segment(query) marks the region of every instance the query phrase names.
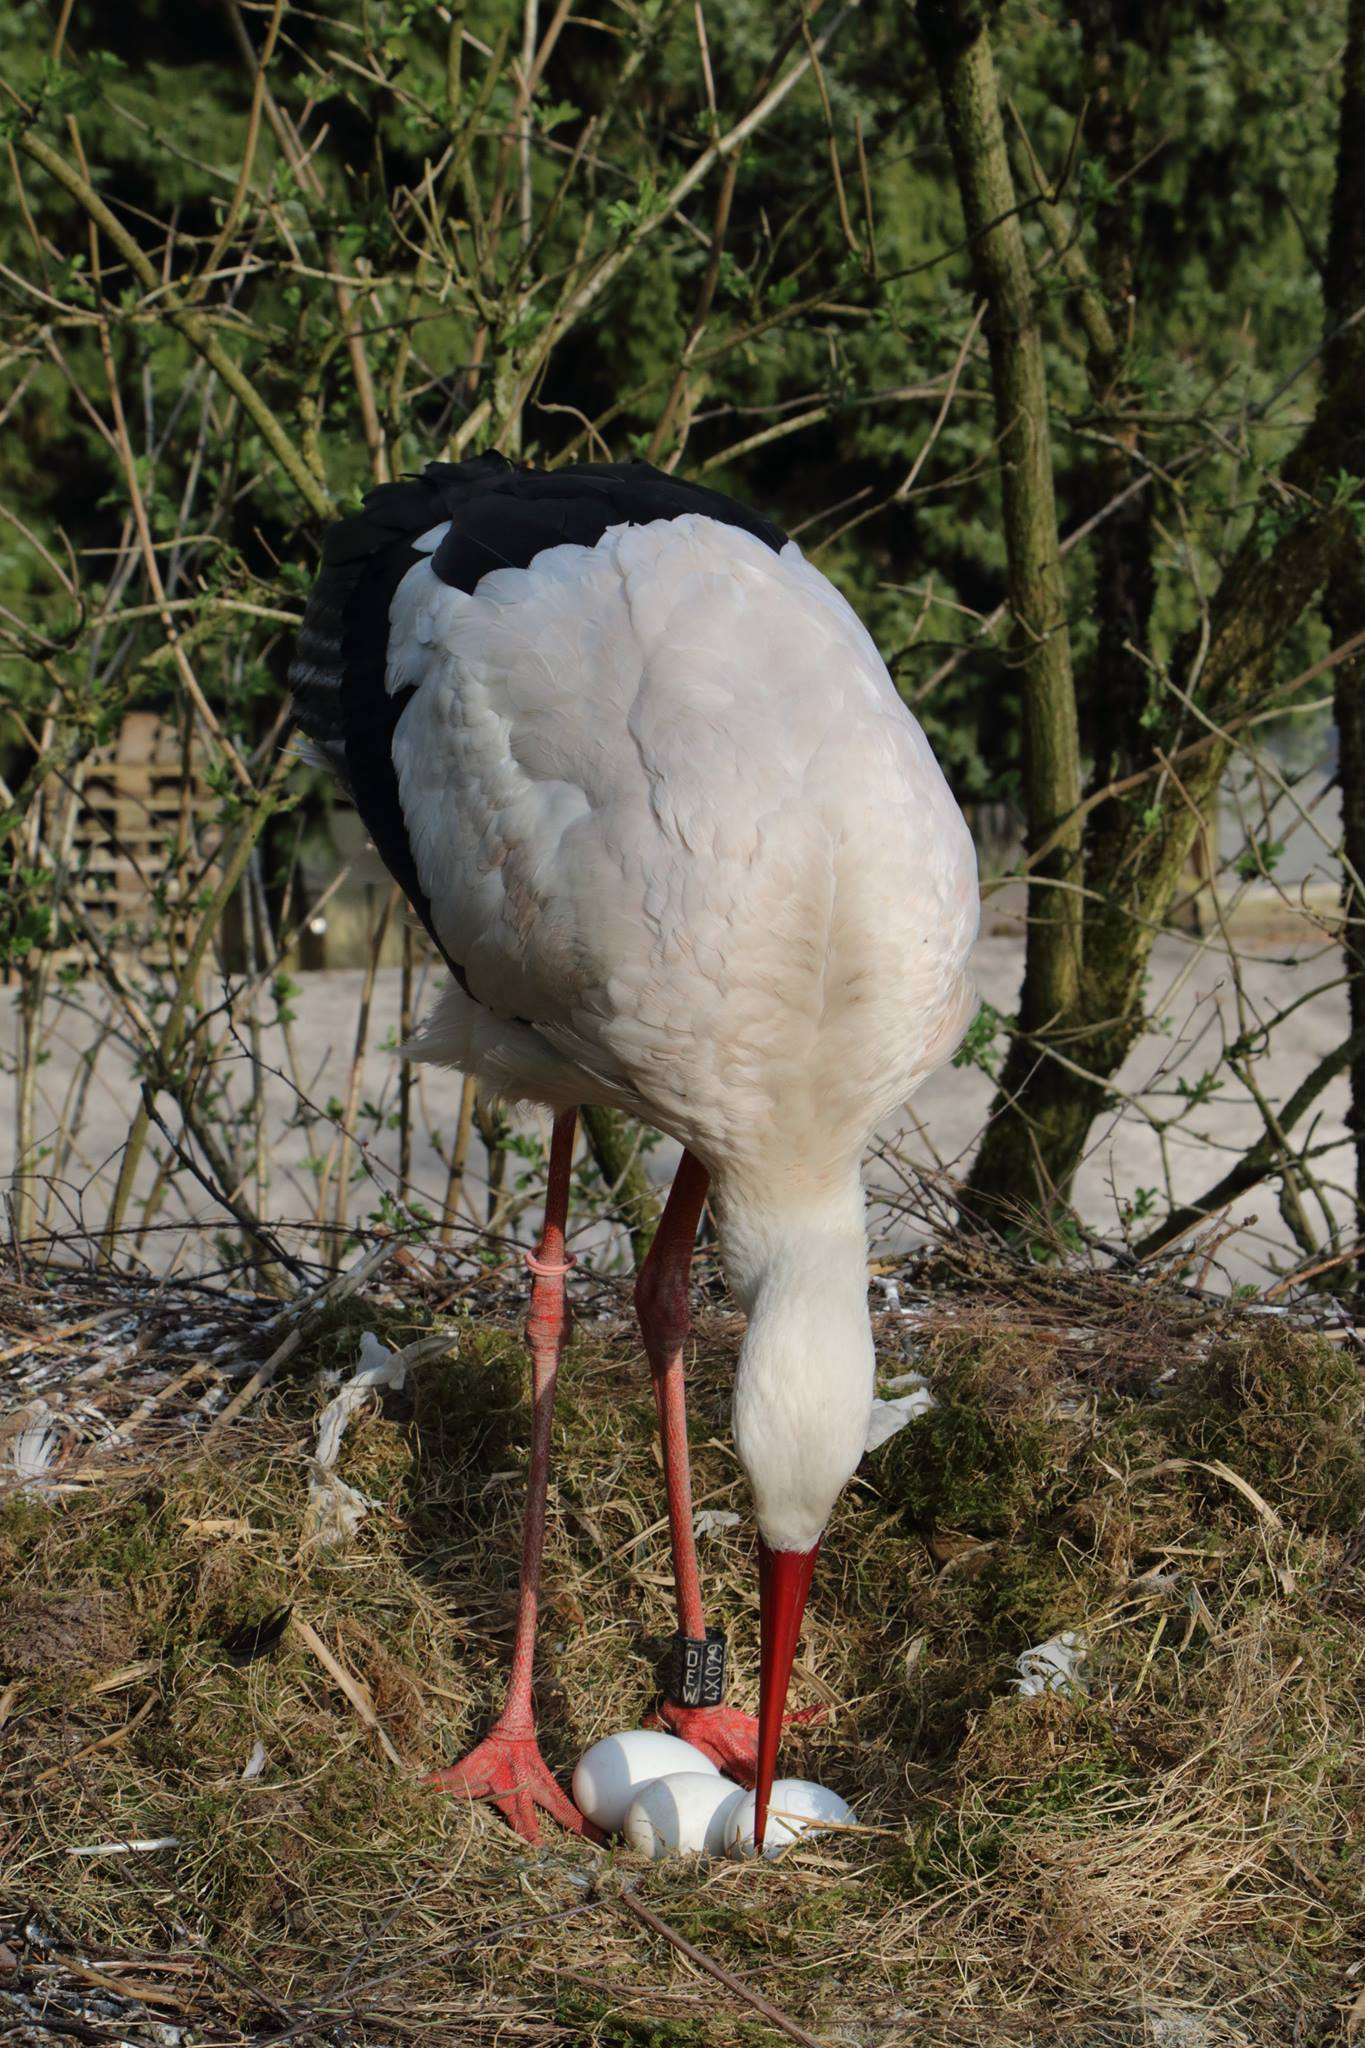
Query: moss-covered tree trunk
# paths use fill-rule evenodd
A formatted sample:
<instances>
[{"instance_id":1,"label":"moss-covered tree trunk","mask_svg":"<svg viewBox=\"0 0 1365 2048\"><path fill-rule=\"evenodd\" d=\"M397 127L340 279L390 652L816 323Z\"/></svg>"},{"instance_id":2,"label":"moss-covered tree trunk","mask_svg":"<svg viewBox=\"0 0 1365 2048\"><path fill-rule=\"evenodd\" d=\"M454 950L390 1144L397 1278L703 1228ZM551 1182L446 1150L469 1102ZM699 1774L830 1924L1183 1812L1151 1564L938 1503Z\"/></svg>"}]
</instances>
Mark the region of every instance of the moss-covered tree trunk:
<instances>
[{"instance_id":1,"label":"moss-covered tree trunk","mask_svg":"<svg viewBox=\"0 0 1365 2048\"><path fill-rule=\"evenodd\" d=\"M1028 899L1029 939L1019 1021L1006 1066L996 1118L996 1177L1005 1190L1030 1183L1036 1161L1030 1122L1009 1109L1016 1093L1039 1075L1037 1045L1070 1029L1082 968L1080 750L1056 512L1047 388L1035 288L1024 241L1004 131L991 45L983 11L968 0L920 0L919 18L935 64L975 275L984 298L999 454L1014 657L1021 671L1024 721L1024 781L1029 851L1047 848L1031 869Z\"/></svg>"},{"instance_id":2,"label":"moss-covered tree trunk","mask_svg":"<svg viewBox=\"0 0 1365 2048\"><path fill-rule=\"evenodd\" d=\"M1315 417L1280 473L1296 515L1268 555L1256 526L1237 549L1211 603L1206 646L1197 627L1176 648L1170 671L1179 691L1196 696L1210 724L1224 730L1265 691L1284 640L1331 577L1359 585L1362 555L1350 506L1342 505L1338 478L1365 478L1365 326L1344 326L1365 302L1365 0L1352 0L1325 296L1326 326L1321 394ZM1180 882L1196 834L1226 772L1234 743L1220 737L1182 765L1150 812L1146 792L1102 806L1093 815L1089 837L1086 972L1081 1007L1087 1030L1085 1064L1096 1080L1082 1092L1098 1110L1104 1089L1142 1028L1142 983L1153 942ZM1178 709L1152 736L1167 754L1209 729Z\"/></svg>"},{"instance_id":3,"label":"moss-covered tree trunk","mask_svg":"<svg viewBox=\"0 0 1365 2048\"><path fill-rule=\"evenodd\" d=\"M1340 477L1365 478L1365 323L1354 317L1365 302L1365 0L1351 0L1330 256L1325 284L1328 329L1318 410L1266 500L1280 533L1268 552L1259 520L1233 555L1203 621L1176 646L1155 724L1149 708L1140 751L1150 764L1195 745L1178 770L1090 809L1083 844L1084 915L1068 938L1077 969L1069 1000L1044 1013L1028 995L1046 984L1057 954L1052 922L1030 916L1025 1001L982 1147L967 1185L967 1213L992 1218L1053 1205L1070 1187L1094 1119L1121 1063L1143 1028L1143 983L1154 939L1167 916L1197 834L1225 774L1234 741L1221 732L1263 696L1286 637L1330 579L1361 576L1355 515L1342 493ZM983 216L970 202L995 140L981 110L989 53L983 10L963 4L921 0L920 17L937 63L969 229L978 242L985 240ZM1018 280L988 267L977 258L998 334L1018 303ZM1063 878L1081 874L1079 820L1067 830L1062 806L1055 849L1065 854ZM1080 762L1074 717L1069 728L1077 754L1070 771L1048 764L1043 785L1055 794L1080 785ZM1029 559L1044 551L1041 496L1034 494ZM1035 764L1028 762L1030 838L1036 846ZM1014 606L1013 554L1024 538L1007 516ZM1093 689L1108 690L1109 678L1100 666L1091 671ZM1051 737L1063 743L1069 727L1055 719Z\"/></svg>"},{"instance_id":4,"label":"moss-covered tree trunk","mask_svg":"<svg viewBox=\"0 0 1365 2048\"><path fill-rule=\"evenodd\" d=\"M612 1210L628 1231L637 1266L641 1264L653 1238L660 1213L638 1141L638 1127L621 1112L601 1105L587 1105L581 1115L590 1149L606 1186L612 1193Z\"/></svg>"},{"instance_id":5,"label":"moss-covered tree trunk","mask_svg":"<svg viewBox=\"0 0 1365 2048\"><path fill-rule=\"evenodd\" d=\"M1209 738L1154 803L1146 790L1096 807L1087 838L1087 900L1084 971L1065 1068L1057 1061L1037 1066L1021 1087L1017 1114L1026 1122L1037 1160L1032 1185L1000 1176L1001 1149L989 1129L971 1181L970 1196L998 1203L1002 1184L1015 1201L1046 1206L1052 1191L1068 1187L1111 1080L1144 1027L1143 986L1151 951L1180 883L1197 833L1218 791L1233 751L1232 739ZM1202 668L1197 668L1198 636L1193 634L1178 647L1170 669L1184 691L1195 683L1207 716L1222 729L1258 699L1288 633L1338 566L1349 561L1358 546L1348 509L1313 495L1344 465L1365 477L1365 370L1365 366L1335 382L1284 475L1303 493L1304 513L1266 562L1253 535L1234 555L1211 607L1208 642ZM1155 735L1167 754L1209 731L1191 718Z\"/></svg>"}]
</instances>

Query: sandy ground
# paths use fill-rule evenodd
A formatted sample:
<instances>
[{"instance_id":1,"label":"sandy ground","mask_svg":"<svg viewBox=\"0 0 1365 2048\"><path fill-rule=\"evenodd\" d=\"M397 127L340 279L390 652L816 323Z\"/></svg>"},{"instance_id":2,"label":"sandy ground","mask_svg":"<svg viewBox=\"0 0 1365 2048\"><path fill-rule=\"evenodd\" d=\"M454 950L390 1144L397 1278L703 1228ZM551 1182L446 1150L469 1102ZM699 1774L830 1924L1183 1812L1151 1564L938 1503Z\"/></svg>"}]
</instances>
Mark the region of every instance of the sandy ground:
<instances>
[{"instance_id":1,"label":"sandy ground","mask_svg":"<svg viewBox=\"0 0 1365 2048\"><path fill-rule=\"evenodd\" d=\"M1197 1196L1261 1132L1261 1113L1230 1076L1207 1101L1191 1108L1178 1090L1195 1087L1239 1028L1237 995L1227 959L1175 935L1158 942L1151 978L1152 1008L1169 1027L1140 1044L1120 1080L1136 1102L1097 1123L1076 1194L1085 1221L1103 1234L1116 1231L1123 1205L1150 1200L1161 1214L1167 1181L1177 1200ZM873 1208L874 1239L880 1251L900 1250L924 1234L927 1206L914 1192L913 1167L960 1169L978 1137L993 1093L990 1079L978 1069L949 1068L926 1084L906 1116L884 1134L885 1154L870 1164L869 1186L892 1204ZM1315 987L1325 989L1276 1032L1256 1071L1269 1104L1282 1104L1306 1073L1345 1035L1346 1004L1333 951L1266 944L1241 951L1243 998L1248 1019L1264 1021ZM65 1164L57 1203L67 1225L98 1229L137 1095L128 1053L111 1041L101 1049L75 1153ZM304 976L294 1028L308 1094L319 1106L344 1093L356 1031L361 971L339 970ZM366 1216L395 1181L398 1133L375 1125L396 1106L399 976L387 970L380 975L366 1040L361 1099L381 1113L367 1121L364 1154L371 1178L355 1192L351 1216ZM269 1216L304 1220L315 1208L315 1182L306 1164L310 1140L297 1123L279 1032L264 1033ZM1291 1257L1292 1243L1273 1188L1259 1188L1228 1213L1241 1226L1220 1255L1228 1281L1256 1280ZM428 1068L419 1072L413 1178L416 1196L438 1209L446 1178L431 1132L448 1142L459 1095L458 1078ZM58 1125L76 1063L94 1035L91 1021L70 1006L53 1014L42 1081L46 1141ZM1318 1101L1314 1144L1328 1148L1315 1164L1338 1216L1346 1212L1345 1082L1338 1080ZM1013 1008L1023 965L1018 937L996 931L979 943L975 972L983 997L1004 1013ZM163 1210L160 1222L207 1221L219 1213L193 1184ZM161 1230L145 1246L150 1263L197 1262L179 1230ZM240 1100L250 1071L245 1048L228 1043L217 1078ZM12 1073L15 1026L13 996L0 995L0 1054ZM482 1214L484 1159L476 1141L471 1162L470 1203ZM651 1154L650 1169L661 1180L670 1170L677 1148L664 1144ZM12 1117L4 1117L0 1163L7 1178L13 1166ZM314 1130L313 1149L325 1150L331 1134ZM1184 1113L1163 1140L1158 1126Z\"/></svg>"}]
</instances>

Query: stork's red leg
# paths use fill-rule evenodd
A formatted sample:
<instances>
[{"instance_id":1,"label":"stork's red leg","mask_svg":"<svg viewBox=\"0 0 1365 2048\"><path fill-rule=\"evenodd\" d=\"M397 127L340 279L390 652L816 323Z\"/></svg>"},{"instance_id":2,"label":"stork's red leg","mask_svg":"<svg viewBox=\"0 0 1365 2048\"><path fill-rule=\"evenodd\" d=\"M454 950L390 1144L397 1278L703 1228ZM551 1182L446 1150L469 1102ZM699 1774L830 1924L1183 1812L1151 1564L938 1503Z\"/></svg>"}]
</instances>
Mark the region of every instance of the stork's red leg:
<instances>
[{"instance_id":1,"label":"stork's red leg","mask_svg":"<svg viewBox=\"0 0 1365 2048\"><path fill-rule=\"evenodd\" d=\"M536 1254L527 1257L533 1278L526 1334L532 1360L533 1420L514 1649L506 1705L486 1738L461 1761L433 1775L432 1783L453 1793L492 1799L519 1834L532 1843L540 1839L535 1809L542 1808L565 1827L585 1833L589 1826L557 1783L540 1755L535 1733L532 1682L546 1513L553 1404L559 1359L571 1324L564 1279L570 1264L564 1248L576 1115L570 1110L555 1118L551 1145L544 1225Z\"/></svg>"},{"instance_id":2,"label":"stork's red leg","mask_svg":"<svg viewBox=\"0 0 1365 2048\"><path fill-rule=\"evenodd\" d=\"M654 1239L636 1280L635 1304L653 1377L660 1428L680 1630L688 1637L701 1640L705 1632L693 1527L683 1353L690 1327L689 1278L696 1233L709 1182L708 1172L689 1152L684 1151Z\"/></svg>"},{"instance_id":3,"label":"stork's red leg","mask_svg":"<svg viewBox=\"0 0 1365 2048\"><path fill-rule=\"evenodd\" d=\"M636 1281L635 1303L653 1376L662 1447L681 1646L694 1670L716 1651L705 1627L694 1534L686 1414L683 1351L690 1328L689 1277L696 1233L708 1186L708 1172L689 1152L684 1151L657 1233ZM700 1705L694 1697L700 1686L674 1688L692 1692L692 1699L664 1698L658 1714L670 1730L703 1751L726 1773L748 1784L756 1775L758 1720L721 1703Z\"/></svg>"}]
</instances>

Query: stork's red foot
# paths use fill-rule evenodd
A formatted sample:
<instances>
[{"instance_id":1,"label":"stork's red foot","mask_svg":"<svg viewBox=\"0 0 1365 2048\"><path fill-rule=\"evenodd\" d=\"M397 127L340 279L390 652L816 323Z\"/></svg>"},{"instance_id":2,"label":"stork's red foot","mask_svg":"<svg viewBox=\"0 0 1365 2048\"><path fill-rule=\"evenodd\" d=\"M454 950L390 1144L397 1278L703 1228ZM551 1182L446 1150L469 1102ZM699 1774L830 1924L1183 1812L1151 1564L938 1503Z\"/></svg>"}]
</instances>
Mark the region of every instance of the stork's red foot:
<instances>
[{"instance_id":1,"label":"stork's red foot","mask_svg":"<svg viewBox=\"0 0 1365 2048\"><path fill-rule=\"evenodd\" d=\"M710 1757L723 1774L750 1788L757 1774L758 1718L728 1706L690 1707L665 1699L650 1718L659 1720L669 1731ZM784 1727L818 1719L826 1710L816 1707L784 1715Z\"/></svg>"},{"instance_id":2,"label":"stork's red foot","mask_svg":"<svg viewBox=\"0 0 1365 2048\"><path fill-rule=\"evenodd\" d=\"M598 1841L601 1837L562 1790L542 1758L534 1735L508 1735L499 1724L462 1761L430 1775L429 1784L458 1796L491 1799L517 1833L530 1844L539 1843L538 1807L567 1829Z\"/></svg>"}]
</instances>

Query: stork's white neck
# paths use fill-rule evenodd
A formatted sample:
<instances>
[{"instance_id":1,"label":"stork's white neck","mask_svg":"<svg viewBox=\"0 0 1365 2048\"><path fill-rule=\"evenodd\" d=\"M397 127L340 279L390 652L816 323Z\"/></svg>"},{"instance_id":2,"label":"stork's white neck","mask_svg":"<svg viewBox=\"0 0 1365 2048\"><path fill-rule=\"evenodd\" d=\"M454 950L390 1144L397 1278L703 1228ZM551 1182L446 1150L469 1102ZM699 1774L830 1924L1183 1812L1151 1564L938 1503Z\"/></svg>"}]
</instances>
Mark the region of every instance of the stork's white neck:
<instances>
[{"instance_id":1,"label":"stork's white neck","mask_svg":"<svg viewBox=\"0 0 1365 2048\"><path fill-rule=\"evenodd\" d=\"M753 1488L760 1531L773 1548L807 1550L817 1541L836 1498L863 1456L873 1395L874 1354L867 1303L864 1197L855 1162L847 1171L813 1184L793 1178L757 1191L721 1184L716 1191L720 1244L732 1290L750 1318L739 1358L734 1397L734 1431L737 1451Z\"/></svg>"}]
</instances>

